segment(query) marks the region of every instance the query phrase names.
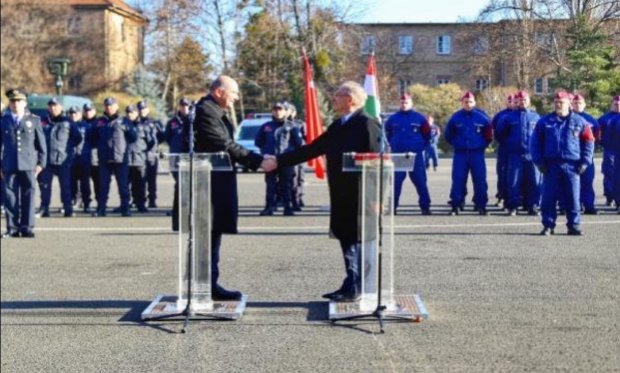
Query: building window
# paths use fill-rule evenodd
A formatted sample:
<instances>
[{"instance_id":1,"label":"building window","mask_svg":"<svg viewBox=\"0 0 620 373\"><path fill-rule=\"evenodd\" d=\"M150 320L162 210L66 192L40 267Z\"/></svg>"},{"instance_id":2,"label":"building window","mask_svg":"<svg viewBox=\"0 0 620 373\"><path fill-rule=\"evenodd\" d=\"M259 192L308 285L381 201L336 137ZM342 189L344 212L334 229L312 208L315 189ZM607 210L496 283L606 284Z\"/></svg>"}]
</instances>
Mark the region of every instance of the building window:
<instances>
[{"instance_id":1,"label":"building window","mask_svg":"<svg viewBox=\"0 0 620 373\"><path fill-rule=\"evenodd\" d=\"M399 54L404 55L411 55L413 52L413 36L411 35L403 35L399 36Z\"/></svg>"},{"instance_id":2,"label":"building window","mask_svg":"<svg viewBox=\"0 0 620 373\"><path fill-rule=\"evenodd\" d=\"M364 55L370 54L375 51L376 44L376 40L374 36L365 36L362 41L361 50L362 54L366 54Z\"/></svg>"},{"instance_id":3,"label":"building window","mask_svg":"<svg viewBox=\"0 0 620 373\"><path fill-rule=\"evenodd\" d=\"M475 85L477 91L481 91L487 89L489 86L488 80L483 78L481 78L476 80Z\"/></svg>"},{"instance_id":4,"label":"building window","mask_svg":"<svg viewBox=\"0 0 620 373\"><path fill-rule=\"evenodd\" d=\"M437 54L443 55L447 55L451 54L451 37L448 35L441 35L437 37L437 43L436 50Z\"/></svg>"},{"instance_id":5,"label":"building window","mask_svg":"<svg viewBox=\"0 0 620 373\"><path fill-rule=\"evenodd\" d=\"M410 79L402 78L399 79L398 87L398 91L401 95L406 92L408 91L409 85L410 87L412 83Z\"/></svg>"},{"instance_id":6,"label":"building window","mask_svg":"<svg viewBox=\"0 0 620 373\"><path fill-rule=\"evenodd\" d=\"M552 43L552 34L547 32L535 32L534 39L535 43L540 46L543 47L550 47Z\"/></svg>"},{"instance_id":7,"label":"building window","mask_svg":"<svg viewBox=\"0 0 620 373\"><path fill-rule=\"evenodd\" d=\"M537 78L536 80L535 78L534 90L535 94L541 95L545 93L545 79L543 78Z\"/></svg>"},{"instance_id":8,"label":"building window","mask_svg":"<svg viewBox=\"0 0 620 373\"><path fill-rule=\"evenodd\" d=\"M72 36L80 36L75 34L79 34L82 28L82 20L81 16L76 14L68 19L68 26L67 30L69 35Z\"/></svg>"},{"instance_id":9,"label":"building window","mask_svg":"<svg viewBox=\"0 0 620 373\"><path fill-rule=\"evenodd\" d=\"M438 76L436 80L437 81L437 85L449 84L451 82L451 78L448 76Z\"/></svg>"},{"instance_id":10,"label":"building window","mask_svg":"<svg viewBox=\"0 0 620 373\"><path fill-rule=\"evenodd\" d=\"M479 55L485 55L488 53L489 45L488 37L484 36L481 36L476 38L474 42L473 50L474 54Z\"/></svg>"},{"instance_id":11,"label":"building window","mask_svg":"<svg viewBox=\"0 0 620 373\"><path fill-rule=\"evenodd\" d=\"M70 77L68 82L69 84L69 88L73 90L78 90L78 91L82 88L82 84L83 76L80 74L78 74Z\"/></svg>"}]
</instances>

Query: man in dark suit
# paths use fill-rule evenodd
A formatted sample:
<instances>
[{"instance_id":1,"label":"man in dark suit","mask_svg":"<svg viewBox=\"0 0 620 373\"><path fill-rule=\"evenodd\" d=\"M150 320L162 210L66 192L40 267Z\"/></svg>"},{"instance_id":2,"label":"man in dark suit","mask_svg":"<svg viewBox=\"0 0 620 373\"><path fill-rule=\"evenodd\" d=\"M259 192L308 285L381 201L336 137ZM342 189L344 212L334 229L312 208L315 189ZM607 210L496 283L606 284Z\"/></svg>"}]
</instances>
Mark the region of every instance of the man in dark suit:
<instances>
[{"instance_id":1,"label":"man in dark suit","mask_svg":"<svg viewBox=\"0 0 620 373\"><path fill-rule=\"evenodd\" d=\"M234 127L228 115L227 111L238 98L239 90L237 82L228 76L220 76L211 85L209 94L201 99L196 105L196 115L194 121L195 138L194 151L198 153L227 152L233 163L237 162L251 169L255 170L264 165L265 161L262 156L246 149L233 141ZM238 205L237 182L235 166L232 171L220 172L214 172L211 177L212 183L211 188L212 192L211 197L213 208L211 251L211 264L212 298L216 300L237 300L241 298L241 292L227 290L218 284L219 274L219 261L222 233L237 233Z\"/></svg>"},{"instance_id":2,"label":"man in dark suit","mask_svg":"<svg viewBox=\"0 0 620 373\"><path fill-rule=\"evenodd\" d=\"M358 83L349 81L342 84L336 92L333 99L334 111L341 116L329 126L326 132L311 143L291 152L282 154L277 157L277 167L289 166L304 162L322 155L326 155L331 208L330 217L330 234L339 240L345 264L346 276L338 290L323 295L323 297L341 302L353 302L361 299L360 263L361 259L361 234L359 224L359 196L360 174L353 172L343 172L343 153L354 152L379 152L381 147L381 129L378 122L364 113L362 109L367 97L365 91ZM265 169L270 169L270 165L266 165Z\"/></svg>"},{"instance_id":3,"label":"man in dark suit","mask_svg":"<svg viewBox=\"0 0 620 373\"><path fill-rule=\"evenodd\" d=\"M0 131L0 146L1 162L0 177L6 182L6 210L7 232L1 237L24 237L31 238L35 236L33 231L35 219L35 181L36 177L46 165L47 157L47 148L39 117L31 114L26 110L26 95L18 89L10 89L6 94L10 102L10 112L5 113L1 118Z\"/></svg>"}]
</instances>

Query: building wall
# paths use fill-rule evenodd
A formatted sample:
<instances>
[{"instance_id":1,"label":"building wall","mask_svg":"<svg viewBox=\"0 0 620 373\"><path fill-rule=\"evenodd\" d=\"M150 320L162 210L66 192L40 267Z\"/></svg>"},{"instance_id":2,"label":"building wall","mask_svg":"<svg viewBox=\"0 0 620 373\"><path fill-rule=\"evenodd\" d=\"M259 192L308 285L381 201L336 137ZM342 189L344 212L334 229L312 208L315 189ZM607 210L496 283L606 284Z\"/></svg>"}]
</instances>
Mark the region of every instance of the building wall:
<instances>
[{"instance_id":1,"label":"building wall","mask_svg":"<svg viewBox=\"0 0 620 373\"><path fill-rule=\"evenodd\" d=\"M142 26L137 22L130 18L123 17L122 15L106 10L105 12L106 40L107 49L105 74L108 81L116 88L120 88L126 77L132 73L138 65L143 62L143 35Z\"/></svg>"}]
</instances>

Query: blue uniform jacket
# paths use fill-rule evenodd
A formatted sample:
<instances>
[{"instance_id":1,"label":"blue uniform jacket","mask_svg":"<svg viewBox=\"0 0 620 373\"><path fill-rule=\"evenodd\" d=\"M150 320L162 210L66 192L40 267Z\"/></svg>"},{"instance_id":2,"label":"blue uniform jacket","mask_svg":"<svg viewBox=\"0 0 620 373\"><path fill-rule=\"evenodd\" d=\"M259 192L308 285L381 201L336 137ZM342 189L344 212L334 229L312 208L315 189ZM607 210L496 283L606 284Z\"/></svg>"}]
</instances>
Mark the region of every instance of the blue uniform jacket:
<instances>
[{"instance_id":1,"label":"blue uniform jacket","mask_svg":"<svg viewBox=\"0 0 620 373\"><path fill-rule=\"evenodd\" d=\"M289 121L285 121L283 125L276 129L274 136L275 144L275 154L283 154L295 150L299 148L303 145L303 138L298 126L296 126L293 122Z\"/></svg>"},{"instance_id":2,"label":"blue uniform jacket","mask_svg":"<svg viewBox=\"0 0 620 373\"><path fill-rule=\"evenodd\" d=\"M273 120L261 125L255 139L255 144L260 150L262 154L269 154L274 155L276 150L275 137L275 132L279 127L283 125L284 121L279 121Z\"/></svg>"},{"instance_id":3,"label":"blue uniform jacket","mask_svg":"<svg viewBox=\"0 0 620 373\"><path fill-rule=\"evenodd\" d=\"M475 109L469 112L462 109L452 115L445 129L445 138L448 143L453 146L456 151L479 150L485 149L492 140L493 133L489 117L483 111Z\"/></svg>"},{"instance_id":4,"label":"blue uniform jacket","mask_svg":"<svg viewBox=\"0 0 620 373\"><path fill-rule=\"evenodd\" d=\"M164 141L168 143L170 153L185 153L189 151L189 116L184 117L178 114L168 121L164 133Z\"/></svg>"},{"instance_id":5,"label":"blue uniform jacket","mask_svg":"<svg viewBox=\"0 0 620 373\"><path fill-rule=\"evenodd\" d=\"M543 165L547 161L573 161L578 162L582 165L588 165L592 162L594 147L594 138L590 127L582 117L571 111L567 117L563 118L555 113L548 114L540 119L537 123L530 141L530 150L533 162L538 166Z\"/></svg>"},{"instance_id":6,"label":"blue uniform jacket","mask_svg":"<svg viewBox=\"0 0 620 373\"><path fill-rule=\"evenodd\" d=\"M74 154L75 148L82 142L83 138L76 125L72 123L66 116L60 116L56 118L52 118L48 116L48 118L44 119L46 123L44 132L46 136L48 151L48 163L51 165L66 165L72 162Z\"/></svg>"},{"instance_id":7,"label":"blue uniform jacket","mask_svg":"<svg viewBox=\"0 0 620 373\"><path fill-rule=\"evenodd\" d=\"M0 128L0 154L1 160L0 164L2 173L6 174L18 171L34 171L37 164L44 168L47 163L47 147L45 137L41 125L40 118L27 112L22 118L18 125L15 125L12 115L8 111L1 117Z\"/></svg>"},{"instance_id":8,"label":"blue uniform jacket","mask_svg":"<svg viewBox=\"0 0 620 373\"><path fill-rule=\"evenodd\" d=\"M529 110L515 110L502 116L499 121L495 130L495 137L499 143L505 146L507 152L521 154L529 154L529 144L531 135L540 117L536 112Z\"/></svg>"},{"instance_id":9,"label":"blue uniform jacket","mask_svg":"<svg viewBox=\"0 0 620 373\"><path fill-rule=\"evenodd\" d=\"M128 130L134 132L136 139L134 142L129 143L127 147L128 157L128 165L136 167L146 167L147 155L156 144L156 140L153 135L153 132L149 125L139 120L133 122L128 119L130 118L124 118L124 123Z\"/></svg>"},{"instance_id":10,"label":"blue uniform jacket","mask_svg":"<svg viewBox=\"0 0 620 373\"><path fill-rule=\"evenodd\" d=\"M385 125L385 129L386 137L389 142L392 152L398 153L401 152L418 152L423 150L428 144L430 140L431 130L429 123L423 115L412 110L400 111L390 116Z\"/></svg>"},{"instance_id":11,"label":"blue uniform jacket","mask_svg":"<svg viewBox=\"0 0 620 373\"><path fill-rule=\"evenodd\" d=\"M152 162L156 160L158 156L158 144L164 141L164 127L162 123L158 120L152 119L148 117L145 117L140 119L141 124L145 125L145 130L148 130L150 132L149 136L154 140L154 144L147 152L147 157L148 161Z\"/></svg>"},{"instance_id":12,"label":"blue uniform jacket","mask_svg":"<svg viewBox=\"0 0 620 373\"><path fill-rule=\"evenodd\" d=\"M127 145L137 140L135 131L130 130L122 118L117 115L110 117L105 115L96 120L96 130L92 131L91 140L97 146L99 162L100 166L107 163L122 163L127 162L128 158Z\"/></svg>"},{"instance_id":13,"label":"blue uniform jacket","mask_svg":"<svg viewBox=\"0 0 620 373\"><path fill-rule=\"evenodd\" d=\"M598 121L600 130L600 142L603 147L608 151L612 151L613 143L611 137L612 133L611 128L612 124L616 118L620 117L620 113L608 112L601 116Z\"/></svg>"},{"instance_id":14,"label":"blue uniform jacket","mask_svg":"<svg viewBox=\"0 0 620 373\"><path fill-rule=\"evenodd\" d=\"M600 137L600 127L598 121L592 116L588 113L584 111L585 112L577 113L577 114L581 116L591 127L592 132L596 141L601 138Z\"/></svg>"}]
</instances>

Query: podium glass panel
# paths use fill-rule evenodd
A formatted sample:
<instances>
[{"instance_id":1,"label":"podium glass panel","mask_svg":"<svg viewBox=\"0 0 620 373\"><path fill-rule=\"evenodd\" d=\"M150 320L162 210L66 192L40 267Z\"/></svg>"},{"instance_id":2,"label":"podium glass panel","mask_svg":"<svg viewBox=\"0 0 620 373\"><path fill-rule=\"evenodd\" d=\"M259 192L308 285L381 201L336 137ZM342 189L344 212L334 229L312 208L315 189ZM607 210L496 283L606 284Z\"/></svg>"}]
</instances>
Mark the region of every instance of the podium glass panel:
<instances>
[{"instance_id":1,"label":"podium glass panel","mask_svg":"<svg viewBox=\"0 0 620 373\"><path fill-rule=\"evenodd\" d=\"M394 171L412 171L415 159L415 153L395 154L384 153L381 163L381 155L377 153L344 153L343 158L343 172L360 172L360 210L358 218L362 255L361 260L361 283L362 299L359 306L361 311L372 311L377 307L379 294L378 290L379 278L379 252L378 247L381 242L382 263L381 304L387 306L389 311L391 305L395 305L393 289L394 285L393 276L394 254L394 216L393 211Z\"/></svg>"},{"instance_id":2,"label":"podium glass panel","mask_svg":"<svg viewBox=\"0 0 620 373\"><path fill-rule=\"evenodd\" d=\"M232 167L228 153L197 153L193 155L192 182L190 186L190 158L188 154L169 154L168 158L171 172L178 172L179 194L179 268L177 308L182 310L187 306L188 290L188 276L189 272L188 261L188 242L192 243L192 311L208 311L213 309L213 303L211 297L211 233L212 221L211 186L211 173L219 171L232 171ZM193 212L190 220L190 202ZM193 197L190 201L190 187Z\"/></svg>"}]
</instances>

